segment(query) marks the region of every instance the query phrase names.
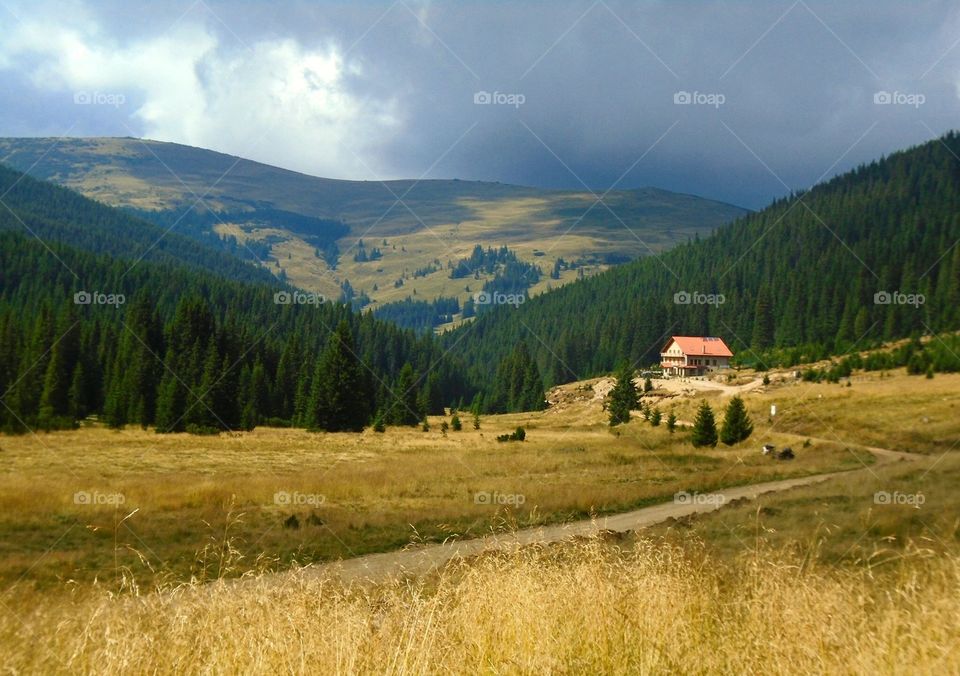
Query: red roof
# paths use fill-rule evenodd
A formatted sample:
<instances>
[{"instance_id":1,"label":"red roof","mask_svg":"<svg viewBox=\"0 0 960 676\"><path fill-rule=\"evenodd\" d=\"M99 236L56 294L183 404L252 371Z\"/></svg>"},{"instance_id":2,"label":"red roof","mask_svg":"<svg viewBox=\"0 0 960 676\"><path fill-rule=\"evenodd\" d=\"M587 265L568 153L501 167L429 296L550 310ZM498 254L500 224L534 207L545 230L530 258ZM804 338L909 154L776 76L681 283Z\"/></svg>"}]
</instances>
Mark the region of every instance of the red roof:
<instances>
[{"instance_id":1,"label":"red roof","mask_svg":"<svg viewBox=\"0 0 960 676\"><path fill-rule=\"evenodd\" d=\"M676 342L684 354L689 356L698 355L703 355L715 357L732 357L733 353L731 351L721 338L711 337L673 336L663 348L662 353L666 352L673 342Z\"/></svg>"}]
</instances>

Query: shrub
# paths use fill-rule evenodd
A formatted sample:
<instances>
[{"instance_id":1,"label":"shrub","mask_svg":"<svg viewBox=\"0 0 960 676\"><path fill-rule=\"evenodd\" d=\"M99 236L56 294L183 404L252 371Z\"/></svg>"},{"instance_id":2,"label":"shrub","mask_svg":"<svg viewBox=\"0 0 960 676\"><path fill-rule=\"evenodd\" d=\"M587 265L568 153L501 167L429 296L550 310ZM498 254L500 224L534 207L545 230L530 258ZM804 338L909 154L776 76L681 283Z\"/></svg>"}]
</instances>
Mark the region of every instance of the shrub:
<instances>
[{"instance_id":1,"label":"shrub","mask_svg":"<svg viewBox=\"0 0 960 676\"><path fill-rule=\"evenodd\" d=\"M517 427L513 433L498 435L496 438L498 442L521 441L521 442L525 440L525 431L523 427Z\"/></svg>"}]
</instances>

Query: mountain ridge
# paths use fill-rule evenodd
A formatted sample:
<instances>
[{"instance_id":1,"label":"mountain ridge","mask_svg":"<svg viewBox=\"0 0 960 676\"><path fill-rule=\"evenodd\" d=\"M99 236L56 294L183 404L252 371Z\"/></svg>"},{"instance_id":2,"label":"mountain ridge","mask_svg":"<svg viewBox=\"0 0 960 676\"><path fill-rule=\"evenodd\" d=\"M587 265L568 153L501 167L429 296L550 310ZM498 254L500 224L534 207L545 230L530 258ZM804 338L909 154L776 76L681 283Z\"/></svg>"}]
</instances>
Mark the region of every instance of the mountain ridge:
<instances>
[{"instance_id":1,"label":"mountain ridge","mask_svg":"<svg viewBox=\"0 0 960 676\"><path fill-rule=\"evenodd\" d=\"M462 304L490 277L481 277L472 286L449 279L447 267L468 256L475 245L510 248L525 262L542 266L545 273L560 260L578 263L549 281L551 288L605 270L620 262L664 250L702 234L749 212L735 205L649 186L608 192L603 203L617 215L594 203L597 195L588 191L537 188L495 182L454 179L397 179L381 182L316 177L231 155L174 143L119 137L55 138L0 138L0 161L36 177L57 182L105 204L137 210L137 214L213 243L215 238L237 242L232 248L254 251L268 270L300 287L337 297L345 283L369 296L373 306L414 296L421 299L456 297ZM377 243L383 255L376 265L352 260L360 239ZM549 284L545 281L527 290L528 296L544 292ZM278 223L274 217L277 210L292 215ZM433 270L417 277L414 271Z\"/></svg>"}]
</instances>

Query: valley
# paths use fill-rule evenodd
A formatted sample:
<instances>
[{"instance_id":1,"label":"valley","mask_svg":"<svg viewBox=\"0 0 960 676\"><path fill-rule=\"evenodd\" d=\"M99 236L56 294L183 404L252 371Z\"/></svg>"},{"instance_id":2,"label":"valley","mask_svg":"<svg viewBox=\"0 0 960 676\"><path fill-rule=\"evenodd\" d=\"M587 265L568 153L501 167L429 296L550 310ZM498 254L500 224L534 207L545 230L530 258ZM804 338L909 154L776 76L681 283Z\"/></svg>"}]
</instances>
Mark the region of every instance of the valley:
<instances>
[{"instance_id":1,"label":"valley","mask_svg":"<svg viewBox=\"0 0 960 676\"><path fill-rule=\"evenodd\" d=\"M849 675L960 674L960 40L960 5L946 1L617 2L192 2L0 0L0 672L5 674L266 675Z\"/></svg>"}]
</instances>

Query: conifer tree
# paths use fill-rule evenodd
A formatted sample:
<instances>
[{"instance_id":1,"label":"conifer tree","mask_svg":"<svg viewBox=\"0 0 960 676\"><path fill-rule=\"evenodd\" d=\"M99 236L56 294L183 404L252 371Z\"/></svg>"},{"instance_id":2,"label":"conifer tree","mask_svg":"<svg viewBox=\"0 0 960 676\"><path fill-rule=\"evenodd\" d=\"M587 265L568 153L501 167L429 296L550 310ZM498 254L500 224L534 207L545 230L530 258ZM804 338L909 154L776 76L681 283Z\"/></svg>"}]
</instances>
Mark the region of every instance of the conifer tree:
<instances>
[{"instance_id":1,"label":"conifer tree","mask_svg":"<svg viewBox=\"0 0 960 676\"><path fill-rule=\"evenodd\" d=\"M187 426L194 431L205 433L224 428L222 412L218 412L218 404L222 395L221 372L221 361L218 349L214 341L210 341L203 363L202 375L198 384L189 391L188 401L184 416Z\"/></svg>"},{"instance_id":2,"label":"conifer tree","mask_svg":"<svg viewBox=\"0 0 960 676\"><path fill-rule=\"evenodd\" d=\"M156 423L156 431L163 433L179 432L185 430L184 415L186 396L186 389L180 379L172 371L166 370L161 380L157 400ZM168 359L172 361L172 357L168 355Z\"/></svg>"},{"instance_id":3,"label":"conifer tree","mask_svg":"<svg viewBox=\"0 0 960 676\"><path fill-rule=\"evenodd\" d=\"M84 370L82 361L78 361L71 377L71 385L69 391L69 417L75 420L79 420L85 418L89 411L90 403L87 396L88 385Z\"/></svg>"},{"instance_id":4,"label":"conifer tree","mask_svg":"<svg viewBox=\"0 0 960 676\"><path fill-rule=\"evenodd\" d=\"M705 399L700 404L694 423L691 440L695 447L702 447L706 446L715 447L718 440L716 426L713 411Z\"/></svg>"},{"instance_id":5,"label":"conifer tree","mask_svg":"<svg viewBox=\"0 0 960 676\"><path fill-rule=\"evenodd\" d=\"M415 426L425 418L424 413L420 408L419 401L419 395L416 385L417 380L412 366L409 362L404 364L400 371L392 393L393 399L390 411L389 419L392 424L398 425Z\"/></svg>"},{"instance_id":6,"label":"conifer tree","mask_svg":"<svg viewBox=\"0 0 960 676\"><path fill-rule=\"evenodd\" d=\"M754 325L751 344L754 349L761 350L768 348L773 345L774 333L773 311L771 305L770 293L766 285L761 285L757 294L754 310Z\"/></svg>"},{"instance_id":7,"label":"conifer tree","mask_svg":"<svg viewBox=\"0 0 960 676\"><path fill-rule=\"evenodd\" d=\"M48 429L58 418L67 416L69 412L69 390L71 382L71 375L65 351L61 347L63 338L53 346L51 357L48 362L39 407L39 413L40 425Z\"/></svg>"},{"instance_id":8,"label":"conifer tree","mask_svg":"<svg viewBox=\"0 0 960 676\"><path fill-rule=\"evenodd\" d=\"M300 368L304 361L304 357L301 350L301 341L298 333L294 333L290 340L285 344L278 363L274 380L274 399L273 404L276 415L281 418L292 419L296 416L295 405L300 383L300 376L305 369Z\"/></svg>"},{"instance_id":9,"label":"conifer tree","mask_svg":"<svg viewBox=\"0 0 960 676\"><path fill-rule=\"evenodd\" d=\"M746 411L742 398L738 396L733 396L726 409L723 423L720 432L720 440L727 445L735 444L746 439L752 434L753 426Z\"/></svg>"},{"instance_id":10,"label":"conifer tree","mask_svg":"<svg viewBox=\"0 0 960 676\"><path fill-rule=\"evenodd\" d=\"M630 418L630 411L637 408L639 396L633 380L634 372L633 368L625 364L617 371L615 384L611 391L608 407L610 427L629 422Z\"/></svg>"},{"instance_id":11,"label":"conifer tree","mask_svg":"<svg viewBox=\"0 0 960 676\"><path fill-rule=\"evenodd\" d=\"M535 410L540 410L544 407L545 401L543 382L537 365L531 357L525 341L520 341L509 356L503 359L498 367L494 381L492 394L488 404L488 410L493 413L502 413Z\"/></svg>"},{"instance_id":12,"label":"conifer tree","mask_svg":"<svg viewBox=\"0 0 960 676\"><path fill-rule=\"evenodd\" d=\"M267 378L264 366L259 356L250 372L249 379L244 392L245 396L244 409L244 420L242 426L249 431L259 424L268 406L269 396Z\"/></svg>"},{"instance_id":13,"label":"conifer tree","mask_svg":"<svg viewBox=\"0 0 960 676\"><path fill-rule=\"evenodd\" d=\"M336 329L331 335L316 369L310 400L309 413L313 427L332 432L348 431L360 432L367 423L370 415L368 384L358 357L353 335L347 320L341 320Z\"/></svg>"},{"instance_id":14,"label":"conifer tree","mask_svg":"<svg viewBox=\"0 0 960 676\"><path fill-rule=\"evenodd\" d=\"M72 377L73 366L76 362L79 350L79 333L74 305L70 305L60 314L56 328L57 336L51 345L45 371L39 405L39 425L47 429L62 425L69 416L69 393Z\"/></svg>"}]
</instances>

